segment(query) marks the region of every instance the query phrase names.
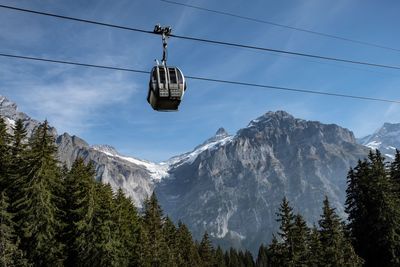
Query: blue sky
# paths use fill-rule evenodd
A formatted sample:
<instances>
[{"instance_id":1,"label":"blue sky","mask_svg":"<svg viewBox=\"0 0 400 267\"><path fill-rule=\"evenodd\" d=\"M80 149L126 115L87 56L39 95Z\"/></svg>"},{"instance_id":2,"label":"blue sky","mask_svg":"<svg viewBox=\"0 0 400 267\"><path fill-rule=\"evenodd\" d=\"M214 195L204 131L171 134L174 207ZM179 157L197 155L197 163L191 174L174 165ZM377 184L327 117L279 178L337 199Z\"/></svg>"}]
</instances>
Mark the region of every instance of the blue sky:
<instances>
[{"instance_id":1,"label":"blue sky","mask_svg":"<svg viewBox=\"0 0 400 267\"><path fill-rule=\"evenodd\" d=\"M82 137L91 144L110 144L124 154L155 161L160 161L191 149L212 135L220 126L232 133L245 126L253 119L271 110L285 110L297 117L327 123L334 123L350 129L359 137L369 134L386 122L400 122L400 105L294 93L188 80L188 91L178 113L159 113L152 110L146 101L148 79L146 75L0 58L0 94L18 103L20 110L39 120L48 119L61 133L65 131ZM400 65L400 53L326 38L164 3L158 0L114 1L92 1L0 0L1 4L152 30L155 24L171 25L175 34L316 54L395 65ZM178 66L188 75L257 83L400 100L400 71L349 65L212 45L182 40L169 39L169 64ZM160 37L0 9L0 52L150 70L155 59L161 57L161 42ZM340 0L284 0L280 1L264 0L245 1L179 0L183 3L191 4L355 39L400 48L400 37L398 33L400 1Z\"/></svg>"}]
</instances>

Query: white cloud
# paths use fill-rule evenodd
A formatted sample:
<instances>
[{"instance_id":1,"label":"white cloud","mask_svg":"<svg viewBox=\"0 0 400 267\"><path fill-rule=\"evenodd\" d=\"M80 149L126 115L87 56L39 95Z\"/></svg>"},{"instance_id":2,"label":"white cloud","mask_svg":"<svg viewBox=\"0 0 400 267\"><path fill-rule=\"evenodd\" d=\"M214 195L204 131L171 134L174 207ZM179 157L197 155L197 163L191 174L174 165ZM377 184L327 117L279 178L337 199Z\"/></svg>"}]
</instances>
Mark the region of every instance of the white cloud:
<instances>
[{"instance_id":1,"label":"white cloud","mask_svg":"<svg viewBox=\"0 0 400 267\"><path fill-rule=\"evenodd\" d=\"M89 129L95 123L100 123L99 118L105 114L106 108L115 105L121 105L127 102L131 96L137 92L136 85L123 74L115 72L104 75L95 75L93 71L89 71L79 75L64 75L62 80L55 83L48 83L44 80L39 83L36 81L30 83L35 85L29 86L29 90L25 89L22 98L24 109L27 113L38 119L47 119L61 132L67 131L74 134L79 134ZM26 80L24 84L30 84Z\"/></svg>"}]
</instances>

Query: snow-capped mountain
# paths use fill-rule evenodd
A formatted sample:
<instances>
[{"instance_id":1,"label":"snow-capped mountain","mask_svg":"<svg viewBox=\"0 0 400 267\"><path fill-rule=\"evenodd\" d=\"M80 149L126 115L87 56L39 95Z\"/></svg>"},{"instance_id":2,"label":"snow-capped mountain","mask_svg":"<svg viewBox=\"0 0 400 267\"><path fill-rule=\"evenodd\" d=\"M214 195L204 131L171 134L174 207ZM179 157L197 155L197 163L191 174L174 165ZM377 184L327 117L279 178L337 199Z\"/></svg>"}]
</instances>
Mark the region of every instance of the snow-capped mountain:
<instances>
[{"instance_id":1,"label":"snow-capped mountain","mask_svg":"<svg viewBox=\"0 0 400 267\"><path fill-rule=\"evenodd\" d=\"M105 183L110 183L114 190L121 188L141 208L144 199L156 190L161 205L164 211L176 221L181 220L188 225L196 238L200 238L206 229L219 244L230 246L234 245L250 249L254 252L262 242L268 242L277 226L275 213L283 197L288 197L295 209L303 214L309 223L315 222L319 219L322 200L326 194L339 213L344 217L344 203L347 172L350 166L354 166L357 160L366 156L369 148L357 143L352 132L336 125L298 119L283 111L269 112L254 120L234 135L230 135L222 128L213 136L189 152L174 157L161 163L155 163L120 154L115 148L107 145L90 145L79 137L65 133L58 136L54 128L60 161L70 167L77 157L82 157L87 162L93 162L96 170L97 179ZM385 124L382 128L372 135L358 141L372 148L386 149L385 154L393 153L395 147L400 147L399 135L400 124ZM10 128L19 117L23 120L30 134L39 122L18 111L16 105L4 97L0 97L0 115L5 118Z\"/></svg>"},{"instance_id":2,"label":"snow-capped mountain","mask_svg":"<svg viewBox=\"0 0 400 267\"><path fill-rule=\"evenodd\" d=\"M326 195L344 218L344 206L347 170L356 164L357 160L366 156L369 150L358 144L352 132L333 124L326 124L298 119L283 111L270 112L250 122L248 126L240 130L233 136L226 136L208 149L199 148L192 158L170 169L168 179L161 180L155 188L164 211L175 220L181 220L188 225L197 239L206 231L220 244L233 245L250 249L254 252L262 242L268 242L277 229L276 212L283 197L287 197L297 211L301 212L309 223L315 223L319 219L323 199ZM206 141L205 146L211 144Z\"/></svg>"},{"instance_id":3,"label":"snow-capped mountain","mask_svg":"<svg viewBox=\"0 0 400 267\"><path fill-rule=\"evenodd\" d=\"M384 123L384 125L372 134L362 138L358 139L359 143L368 147L372 149L379 149L383 155L384 155L389 159L394 159L394 156L396 149L400 149L400 123Z\"/></svg>"}]
</instances>

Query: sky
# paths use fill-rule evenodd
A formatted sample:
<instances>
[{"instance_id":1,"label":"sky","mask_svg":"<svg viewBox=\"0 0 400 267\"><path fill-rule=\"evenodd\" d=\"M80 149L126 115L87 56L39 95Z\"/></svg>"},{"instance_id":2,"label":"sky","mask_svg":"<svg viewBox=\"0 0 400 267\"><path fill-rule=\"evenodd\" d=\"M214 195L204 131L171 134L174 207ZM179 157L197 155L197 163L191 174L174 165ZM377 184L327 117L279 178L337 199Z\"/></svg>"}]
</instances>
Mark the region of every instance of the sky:
<instances>
[{"instance_id":1,"label":"sky","mask_svg":"<svg viewBox=\"0 0 400 267\"><path fill-rule=\"evenodd\" d=\"M39 120L47 119L61 133L65 132L81 137L90 144L106 144L114 146L122 154L158 162L192 149L214 134L220 126L233 134L252 120L269 111L284 110L299 118L337 124L353 131L356 137L362 137L373 132L385 122L400 122L400 104L395 104L277 91L265 89L188 80L188 90L178 112L154 112L146 101L149 76L142 74L10 59L0 57L0 94L17 103L20 110ZM26 0L0 0L0 4L150 30L158 23L171 26L174 34L299 52L400 66L400 52L377 48L323 37L170 4L157 0L82 1ZM168 43L168 64L180 67L186 75L355 95L400 100L400 71L339 63L209 44L171 38ZM0 53L5 53L138 69L149 70L162 55L161 37L7 10L0 7ZM400 49L400 37L398 33L400 2L393 0L378 1L366 0L281 0L234 0L175 0L184 3L255 18Z\"/></svg>"}]
</instances>

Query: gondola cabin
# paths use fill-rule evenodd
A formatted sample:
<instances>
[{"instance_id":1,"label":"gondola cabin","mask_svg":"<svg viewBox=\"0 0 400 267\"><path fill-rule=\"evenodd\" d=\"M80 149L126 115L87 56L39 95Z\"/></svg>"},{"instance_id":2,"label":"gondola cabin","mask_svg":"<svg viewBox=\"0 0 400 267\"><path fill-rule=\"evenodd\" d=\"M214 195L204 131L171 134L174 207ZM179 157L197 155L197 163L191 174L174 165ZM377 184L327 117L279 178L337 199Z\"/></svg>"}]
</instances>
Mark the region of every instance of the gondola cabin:
<instances>
[{"instance_id":1,"label":"gondola cabin","mask_svg":"<svg viewBox=\"0 0 400 267\"><path fill-rule=\"evenodd\" d=\"M186 89L186 84L184 76L179 68L161 65L158 65L152 68L151 74L148 93L147 100L154 110L161 111L177 111L180 103L183 98L184 93Z\"/></svg>"}]
</instances>

